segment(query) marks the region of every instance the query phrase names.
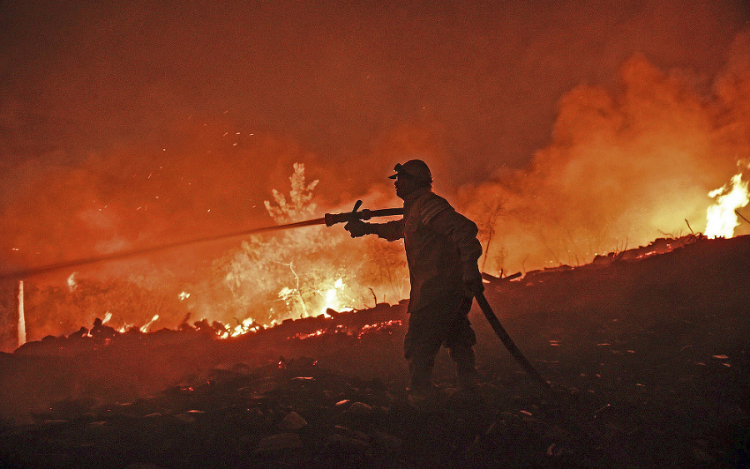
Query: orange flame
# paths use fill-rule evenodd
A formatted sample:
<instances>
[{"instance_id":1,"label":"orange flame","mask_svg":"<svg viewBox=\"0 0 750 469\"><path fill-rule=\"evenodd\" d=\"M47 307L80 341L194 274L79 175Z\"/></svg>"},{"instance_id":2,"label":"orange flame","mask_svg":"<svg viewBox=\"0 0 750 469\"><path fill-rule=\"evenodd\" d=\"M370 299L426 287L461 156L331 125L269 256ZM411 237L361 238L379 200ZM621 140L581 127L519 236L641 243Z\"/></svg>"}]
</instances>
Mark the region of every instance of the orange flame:
<instances>
[{"instance_id":1,"label":"orange flame","mask_svg":"<svg viewBox=\"0 0 750 469\"><path fill-rule=\"evenodd\" d=\"M742 180L742 173L738 173L732 177L731 181L726 185L708 193L709 197L716 199L716 203L707 209L707 225L705 231L705 235L710 238L722 237L727 238L731 238L734 234L734 230L739 224L735 210L745 206L750 202L750 194L748 191L748 182Z\"/></svg>"}]
</instances>

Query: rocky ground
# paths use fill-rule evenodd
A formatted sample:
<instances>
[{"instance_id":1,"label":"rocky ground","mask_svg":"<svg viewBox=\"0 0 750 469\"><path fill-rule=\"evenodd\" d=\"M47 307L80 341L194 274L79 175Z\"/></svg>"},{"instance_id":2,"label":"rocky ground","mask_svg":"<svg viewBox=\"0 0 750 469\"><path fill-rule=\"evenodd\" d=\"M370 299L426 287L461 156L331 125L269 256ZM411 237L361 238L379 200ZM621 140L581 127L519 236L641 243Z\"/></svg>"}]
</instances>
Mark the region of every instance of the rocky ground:
<instances>
[{"instance_id":1,"label":"rocky ground","mask_svg":"<svg viewBox=\"0 0 750 469\"><path fill-rule=\"evenodd\" d=\"M0 468L159 468L496 467L634 468L647 467L748 467L750 455L750 237L714 240L689 237L655 242L651 246L598 258L590 265L532 272L512 281L488 278L486 295L509 334L553 388L548 391L526 375L495 336L476 305L470 316L478 335L477 356L483 383L475 390L458 390L446 351L439 356L436 372L437 391L434 401L416 405L405 398L406 370L401 347L406 321L404 305L381 305L370 310L284 323L276 328L229 340L215 339L209 327L98 337L47 338L0 357Z\"/></svg>"}]
</instances>

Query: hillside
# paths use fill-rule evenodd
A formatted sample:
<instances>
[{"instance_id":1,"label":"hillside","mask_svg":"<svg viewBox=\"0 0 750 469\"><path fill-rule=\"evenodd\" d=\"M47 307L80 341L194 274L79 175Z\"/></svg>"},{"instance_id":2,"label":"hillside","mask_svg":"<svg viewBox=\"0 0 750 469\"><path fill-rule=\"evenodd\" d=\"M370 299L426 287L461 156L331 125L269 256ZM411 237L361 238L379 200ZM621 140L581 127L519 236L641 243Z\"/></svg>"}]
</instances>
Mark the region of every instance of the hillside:
<instances>
[{"instance_id":1,"label":"hillside","mask_svg":"<svg viewBox=\"0 0 750 469\"><path fill-rule=\"evenodd\" d=\"M404 304L285 323L274 328L228 340L216 339L208 326L101 337L47 338L0 356L0 460L4 467L459 467L747 467L750 453L750 346L750 237L708 240L693 236L674 240L657 240L651 246L600 257L589 265L530 272L515 280L487 278L486 295L511 337L553 388L548 392L527 376L507 352L475 305L470 316L478 334L477 362L485 383L475 392L458 391L452 377L452 364L443 350L436 368L437 402L428 408L415 408L405 399L406 369L401 346L407 320Z\"/></svg>"}]
</instances>

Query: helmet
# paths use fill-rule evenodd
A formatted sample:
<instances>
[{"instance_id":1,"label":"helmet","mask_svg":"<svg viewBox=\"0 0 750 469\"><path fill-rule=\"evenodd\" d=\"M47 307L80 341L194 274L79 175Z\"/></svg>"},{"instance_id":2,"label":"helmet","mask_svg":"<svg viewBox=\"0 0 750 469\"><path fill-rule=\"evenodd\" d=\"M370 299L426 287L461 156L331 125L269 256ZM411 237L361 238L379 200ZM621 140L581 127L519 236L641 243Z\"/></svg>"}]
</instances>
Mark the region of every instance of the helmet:
<instances>
[{"instance_id":1,"label":"helmet","mask_svg":"<svg viewBox=\"0 0 750 469\"><path fill-rule=\"evenodd\" d=\"M420 183L427 184L432 184L432 175L427 165L424 161L417 159L407 161L403 164L396 164L394 168L396 173L388 178L395 179L401 176L406 176Z\"/></svg>"}]
</instances>

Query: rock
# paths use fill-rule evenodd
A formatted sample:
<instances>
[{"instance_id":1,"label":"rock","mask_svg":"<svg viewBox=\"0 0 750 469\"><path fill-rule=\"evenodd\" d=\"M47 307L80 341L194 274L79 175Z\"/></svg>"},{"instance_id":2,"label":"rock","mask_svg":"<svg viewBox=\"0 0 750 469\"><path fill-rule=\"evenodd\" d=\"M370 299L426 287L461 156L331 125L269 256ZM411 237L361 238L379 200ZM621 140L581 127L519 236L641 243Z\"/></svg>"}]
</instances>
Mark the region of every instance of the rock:
<instances>
[{"instance_id":1,"label":"rock","mask_svg":"<svg viewBox=\"0 0 750 469\"><path fill-rule=\"evenodd\" d=\"M371 415L373 411L372 407L364 403L360 402L353 402L345 412L343 413L348 416L360 418L367 417Z\"/></svg>"},{"instance_id":2,"label":"rock","mask_svg":"<svg viewBox=\"0 0 750 469\"><path fill-rule=\"evenodd\" d=\"M277 426L278 429L284 431L295 431L301 429L307 425L307 421L296 412L291 410L281 421Z\"/></svg>"}]
</instances>

